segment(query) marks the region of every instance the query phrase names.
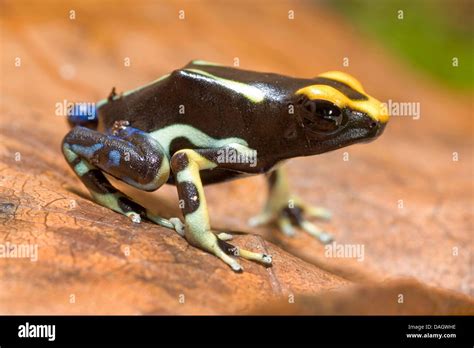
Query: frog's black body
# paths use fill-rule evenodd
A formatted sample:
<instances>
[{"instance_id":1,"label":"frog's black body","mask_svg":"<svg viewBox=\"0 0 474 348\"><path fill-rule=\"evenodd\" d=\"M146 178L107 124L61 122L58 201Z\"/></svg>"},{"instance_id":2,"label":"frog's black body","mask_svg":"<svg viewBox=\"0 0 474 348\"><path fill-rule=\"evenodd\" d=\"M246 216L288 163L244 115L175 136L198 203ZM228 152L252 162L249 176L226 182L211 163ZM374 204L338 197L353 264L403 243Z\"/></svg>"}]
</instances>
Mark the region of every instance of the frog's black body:
<instances>
[{"instance_id":1,"label":"frog's black body","mask_svg":"<svg viewBox=\"0 0 474 348\"><path fill-rule=\"evenodd\" d=\"M315 82L307 79L297 79L275 74L255 72L220 66L196 66L191 63L182 69L174 71L170 76L135 93L118 99L99 108L99 128L104 129L111 129L116 121L123 120L129 121L131 126L149 133L173 124L186 124L192 126L217 139L235 137L245 139L250 147L258 152L258 166L254 168L256 172L263 172L268 170L278 161L286 158L295 157L296 153L301 153L301 147L285 137L276 135L289 134L290 116L288 112L288 104L294 102L287 96L293 96L298 89ZM198 68L219 77L248 84L264 91L271 98L265 98L261 103L255 103L238 93L230 94L228 89L185 69ZM169 156L179 150L197 147L185 138L178 138L171 144ZM184 114L180 114L180 105L184 105Z\"/></svg>"},{"instance_id":2,"label":"frog's black body","mask_svg":"<svg viewBox=\"0 0 474 348\"><path fill-rule=\"evenodd\" d=\"M327 145L320 152L309 146L301 121L288 111L290 104L299 107L295 92L304 87L315 83L323 78L306 79L289 77L277 74L247 71L229 67L213 65L197 65L192 62L183 68L173 72L166 78L129 95L121 97L106 104L99 109L99 129L106 130L111 129L116 121L127 120L131 126L148 133L176 124L187 124L217 139L238 137L246 140L249 147L258 152L258 162L256 167L250 168L255 174L269 171L281 160L301 156L314 154L331 150ZM197 69L226 80L235 81L258 88L266 95L262 102L253 102L240 93L230 93L228 88L208 77L188 69ZM234 178L245 174L225 169L210 171L202 171L202 179L204 184L214 183ZM172 142L168 156L170 157L177 151L184 149L195 149L199 148L182 136ZM349 87L343 86L346 93L351 93L358 98L366 97ZM334 149L340 148L344 141L334 141ZM180 106L184 106L184 113L180 113ZM335 81L329 81L333 86ZM169 182L174 182L171 176Z\"/></svg>"},{"instance_id":3,"label":"frog's black body","mask_svg":"<svg viewBox=\"0 0 474 348\"><path fill-rule=\"evenodd\" d=\"M314 78L294 78L271 73L262 73L221 66L200 61L194 61L184 67L146 86L122 95L111 94L109 98L97 104L97 119L78 123L63 140L63 151L68 162L90 191L97 202L129 217L135 222L145 217L166 227L174 228L191 243L218 256L236 270L241 270L240 265L226 254L236 248L226 242L228 237L216 237L211 231L202 185L271 171L280 162L289 158L319 154L356 143L372 140L381 134L388 118L380 109L380 102L367 95L358 81L345 73L329 72ZM329 236L303 219L302 212L325 218L327 213L307 206L300 201L296 206L287 207L290 197L283 171L278 169L269 176L270 198L260 222L276 221L284 233L291 234L291 223L295 223L324 242L329 242ZM104 176L104 172L137 188L148 191L155 190L165 183L176 184L182 204L186 225L157 217L115 189ZM245 157L255 152L258 160L252 164L224 159L220 156L224 150ZM240 250L240 256L265 263L271 263L271 258L267 255Z\"/></svg>"}]
</instances>

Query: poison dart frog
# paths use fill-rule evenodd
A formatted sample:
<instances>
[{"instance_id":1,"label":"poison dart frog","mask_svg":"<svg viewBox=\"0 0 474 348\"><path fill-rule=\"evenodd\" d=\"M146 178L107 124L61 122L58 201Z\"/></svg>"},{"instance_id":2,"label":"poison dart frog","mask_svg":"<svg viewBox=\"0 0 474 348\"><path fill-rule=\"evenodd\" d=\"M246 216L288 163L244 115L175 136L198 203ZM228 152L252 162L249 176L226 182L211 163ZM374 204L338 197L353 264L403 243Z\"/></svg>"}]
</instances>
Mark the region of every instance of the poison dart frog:
<instances>
[{"instance_id":1,"label":"poison dart frog","mask_svg":"<svg viewBox=\"0 0 474 348\"><path fill-rule=\"evenodd\" d=\"M236 271L243 269L238 260L238 256L270 266L273 258L269 255L242 249L228 242L233 237L227 233L216 233L211 227L203 185L265 173L269 189L268 199L262 213L250 220L251 225L275 224L285 235L293 235L295 225L326 244L332 240L332 236L307 220L307 216L325 219L330 217L329 211L323 208L310 206L290 193L287 176L281 164L291 158L321 154L360 142L368 142L381 135L389 117L379 101L368 95L358 80L344 72L330 71L313 78L295 78L272 73L249 71L196 60L142 87L119 95L113 90L109 97L95 104L94 112L85 117L73 109L68 118L73 128L63 139L62 150L67 161L97 203L127 216L134 224L146 219L176 231L191 244L218 257ZM144 191L154 191L166 183L177 187L184 223L178 218L165 218L155 215L112 186L104 173Z\"/></svg>"}]
</instances>

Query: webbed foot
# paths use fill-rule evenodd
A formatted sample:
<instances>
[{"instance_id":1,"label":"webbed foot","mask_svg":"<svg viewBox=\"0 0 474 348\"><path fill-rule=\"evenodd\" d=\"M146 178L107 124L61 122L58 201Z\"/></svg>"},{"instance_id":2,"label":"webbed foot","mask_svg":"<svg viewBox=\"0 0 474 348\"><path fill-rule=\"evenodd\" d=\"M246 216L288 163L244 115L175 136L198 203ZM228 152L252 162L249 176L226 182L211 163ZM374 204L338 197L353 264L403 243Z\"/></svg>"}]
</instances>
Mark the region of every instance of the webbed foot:
<instances>
[{"instance_id":1,"label":"webbed foot","mask_svg":"<svg viewBox=\"0 0 474 348\"><path fill-rule=\"evenodd\" d=\"M310 206L298 200L295 204L282 206L272 210L267 209L262 213L250 219L248 223L252 226L258 226L270 224L276 224L280 230L282 232L287 236L295 236L295 226L296 226L318 239L321 243L326 244L333 242L333 237L322 229L307 219L305 215L324 220L328 220L332 217L330 211L324 208Z\"/></svg>"}]
</instances>

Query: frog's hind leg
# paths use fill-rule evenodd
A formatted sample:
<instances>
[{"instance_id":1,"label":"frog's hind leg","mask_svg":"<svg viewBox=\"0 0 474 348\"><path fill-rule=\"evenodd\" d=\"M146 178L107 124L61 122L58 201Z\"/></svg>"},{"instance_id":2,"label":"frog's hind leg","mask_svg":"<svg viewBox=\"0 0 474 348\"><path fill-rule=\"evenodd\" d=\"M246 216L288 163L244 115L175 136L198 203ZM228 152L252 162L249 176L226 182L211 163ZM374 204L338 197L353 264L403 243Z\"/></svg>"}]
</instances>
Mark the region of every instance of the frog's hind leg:
<instances>
[{"instance_id":1,"label":"frog's hind leg","mask_svg":"<svg viewBox=\"0 0 474 348\"><path fill-rule=\"evenodd\" d=\"M216 149L203 149L195 150L187 149L176 152L171 159L171 167L174 174L179 197L183 204L182 209L185 221L184 235L187 241L191 244L207 251L217 256L230 266L235 271L242 271L242 266L231 256L237 256L269 265L272 263L272 257L266 254L253 252L239 248L227 242L232 236L225 233L221 233L217 235L211 229L206 201L200 176L200 170L211 169L216 167L223 168L228 168L238 171L245 171L245 164L231 163L220 163L217 159L219 152L224 150L224 148ZM250 150L244 146L237 144L233 144L228 146L240 153L244 153Z\"/></svg>"},{"instance_id":2,"label":"frog's hind leg","mask_svg":"<svg viewBox=\"0 0 474 348\"><path fill-rule=\"evenodd\" d=\"M250 219L249 224L252 226L256 226L275 223L284 234L288 236L295 236L294 226L298 226L321 242L325 244L332 242L334 238L329 234L305 218L305 215L324 220L330 219L331 213L325 208L310 206L294 195L290 194L288 182L284 168L279 168L268 175L269 190L269 197L262 213Z\"/></svg>"},{"instance_id":3,"label":"frog's hind leg","mask_svg":"<svg viewBox=\"0 0 474 348\"><path fill-rule=\"evenodd\" d=\"M129 217L134 223L139 223L142 217L146 217L156 223L175 230L175 224L150 212L113 187L105 176L104 172L137 188L148 191L155 190L168 180L169 174L169 163L158 142L152 138L147 133L128 127L123 123L113 129L111 134L105 134L83 127L78 126L72 129L63 140L62 149L67 160L74 171L90 192L94 200L104 206Z\"/></svg>"}]
</instances>

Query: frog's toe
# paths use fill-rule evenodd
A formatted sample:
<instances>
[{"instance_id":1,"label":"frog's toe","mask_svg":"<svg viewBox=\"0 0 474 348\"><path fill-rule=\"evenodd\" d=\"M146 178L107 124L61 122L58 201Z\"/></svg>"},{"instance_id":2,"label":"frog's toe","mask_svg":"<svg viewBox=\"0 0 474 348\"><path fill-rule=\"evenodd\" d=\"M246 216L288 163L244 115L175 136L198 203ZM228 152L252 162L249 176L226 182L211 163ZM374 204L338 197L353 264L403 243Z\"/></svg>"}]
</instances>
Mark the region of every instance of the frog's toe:
<instances>
[{"instance_id":1,"label":"frog's toe","mask_svg":"<svg viewBox=\"0 0 474 348\"><path fill-rule=\"evenodd\" d=\"M233 258L228 254L235 254L237 248L230 244L225 242L225 241L218 240L218 244L217 242L212 249L214 255L221 259L223 261L227 264L236 272L241 272L243 271L243 267Z\"/></svg>"},{"instance_id":2,"label":"frog's toe","mask_svg":"<svg viewBox=\"0 0 474 348\"><path fill-rule=\"evenodd\" d=\"M125 214L132 222L137 224L141 223L141 217L138 213L134 212L129 212Z\"/></svg>"},{"instance_id":3,"label":"frog's toe","mask_svg":"<svg viewBox=\"0 0 474 348\"><path fill-rule=\"evenodd\" d=\"M333 237L314 224L305 219L306 207L299 205L291 208L289 207L282 209L276 221L279 228L285 235L291 237L295 235L294 227L296 226L318 239L322 244L327 244L333 241ZM323 208L316 208L319 217L325 216L328 217L330 212ZM312 214L308 214L313 216Z\"/></svg>"},{"instance_id":4,"label":"frog's toe","mask_svg":"<svg viewBox=\"0 0 474 348\"><path fill-rule=\"evenodd\" d=\"M302 208L305 213L312 217L323 220L329 220L333 217L331 211L323 207L307 205L308 204L302 204Z\"/></svg>"},{"instance_id":5,"label":"frog's toe","mask_svg":"<svg viewBox=\"0 0 474 348\"><path fill-rule=\"evenodd\" d=\"M282 232L287 236L292 237L296 234L294 229L289 218L285 216L282 216L277 219L277 224L281 232Z\"/></svg>"},{"instance_id":6,"label":"frog's toe","mask_svg":"<svg viewBox=\"0 0 474 348\"><path fill-rule=\"evenodd\" d=\"M322 244L327 244L331 243L334 239L332 235L324 231L320 228L314 224L306 220L303 220L298 222L299 226L305 231L319 240Z\"/></svg>"},{"instance_id":7,"label":"frog's toe","mask_svg":"<svg viewBox=\"0 0 474 348\"><path fill-rule=\"evenodd\" d=\"M255 227L267 224L268 223L272 220L272 215L268 213L264 212L255 216L254 216L248 220L248 225L252 227Z\"/></svg>"},{"instance_id":8,"label":"frog's toe","mask_svg":"<svg viewBox=\"0 0 474 348\"><path fill-rule=\"evenodd\" d=\"M220 240L225 241L232 240L233 238L234 237L230 234L223 232L221 234L220 232L217 236Z\"/></svg>"},{"instance_id":9,"label":"frog's toe","mask_svg":"<svg viewBox=\"0 0 474 348\"><path fill-rule=\"evenodd\" d=\"M326 232L321 232L320 237L319 236L320 241L324 244L329 244L333 242L334 241L334 237L330 234Z\"/></svg>"},{"instance_id":10,"label":"frog's toe","mask_svg":"<svg viewBox=\"0 0 474 348\"><path fill-rule=\"evenodd\" d=\"M169 221L172 225L172 229L174 229L180 236L184 237L185 235L185 226L182 221L178 218L176 217L172 217L174 218L170 218Z\"/></svg>"},{"instance_id":11,"label":"frog's toe","mask_svg":"<svg viewBox=\"0 0 474 348\"><path fill-rule=\"evenodd\" d=\"M218 242L220 249L224 251L228 255L232 255L236 257L241 257L245 259L258 262L267 265L272 265L272 256L268 254L262 253L253 252L245 249L242 249L238 247L226 242L221 239Z\"/></svg>"},{"instance_id":12,"label":"frog's toe","mask_svg":"<svg viewBox=\"0 0 474 348\"><path fill-rule=\"evenodd\" d=\"M254 252L243 249L238 249L239 255L239 256L252 261L256 261L266 265L271 265L272 263L272 256L268 254Z\"/></svg>"}]
</instances>

